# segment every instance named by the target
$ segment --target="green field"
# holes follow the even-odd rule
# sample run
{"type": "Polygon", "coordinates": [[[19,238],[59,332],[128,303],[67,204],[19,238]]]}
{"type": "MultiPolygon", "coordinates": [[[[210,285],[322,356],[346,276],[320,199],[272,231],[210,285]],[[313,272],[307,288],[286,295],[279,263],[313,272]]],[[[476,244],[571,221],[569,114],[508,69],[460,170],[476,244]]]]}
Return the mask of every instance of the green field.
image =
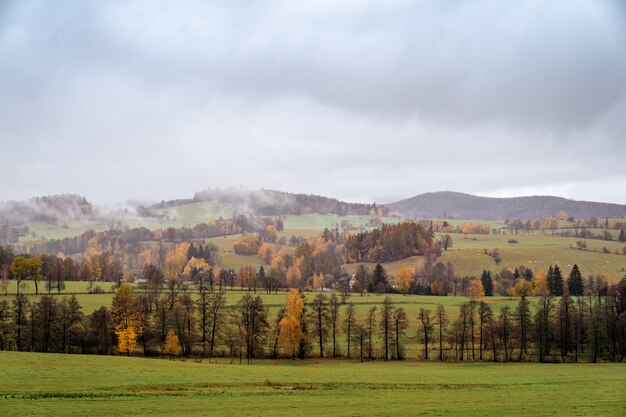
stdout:
{"type": "Polygon", "coordinates": [[[532,416],[562,415],[589,416],[623,416],[626,412],[626,364],[547,365],[543,364],[480,364],[404,362],[381,362],[359,363],[345,360],[256,362],[249,366],[222,360],[216,363],[118,357],[0,352],[0,416],[164,416],[168,415],[185,416],[210,415],[220,416],[293,415],[322,416],[412,416],[416,415],[503,416],[517,415],[532,416]]]}

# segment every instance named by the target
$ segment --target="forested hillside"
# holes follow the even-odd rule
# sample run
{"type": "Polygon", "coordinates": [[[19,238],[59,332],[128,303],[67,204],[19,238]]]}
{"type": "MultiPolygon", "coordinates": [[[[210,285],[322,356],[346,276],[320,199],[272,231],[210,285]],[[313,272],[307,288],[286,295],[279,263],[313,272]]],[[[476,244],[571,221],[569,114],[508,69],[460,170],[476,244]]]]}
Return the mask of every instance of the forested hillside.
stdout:
{"type": "Polygon", "coordinates": [[[400,212],[405,217],[449,218],[491,220],[518,219],[528,220],[538,218],[546,218],[561,210],[576,218],[595,217],[626,217],[626,205],[572,200],[550,196],[536,196],[505,198],[493,198],[476,196],[457,192],[444,191],[440,192],[426,193],[385,205],[391,210],[400,212]]]}
{"type": "Polygon", "coordinates": [[[346,215],[368,215],[372,209],[376,211],[380,208],[386,216],[388,209],[377,206],[376,203],[369,204],[344,202],[334,198],[308,194],[298,194],[272,190],[251,190],[253,191],[209,189],[197,192],[192,200],[174,200],[157,204],[152,208],[167,208],[195,202],[212,202],[232,206],[236,211],[258,215],[284,215],[291,214],[295,215],[312,213],[346,215]]]}

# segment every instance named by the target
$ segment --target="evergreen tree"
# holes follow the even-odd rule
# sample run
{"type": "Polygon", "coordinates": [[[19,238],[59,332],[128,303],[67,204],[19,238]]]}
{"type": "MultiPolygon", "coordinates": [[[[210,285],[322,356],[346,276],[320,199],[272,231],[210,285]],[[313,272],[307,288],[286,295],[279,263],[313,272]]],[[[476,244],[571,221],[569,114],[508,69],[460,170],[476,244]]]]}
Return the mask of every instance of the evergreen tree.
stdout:
{"type": "Polygon", "coordinates": [[[581,274],[577,265],[575,264],[572,269],[569,276],[568,282],[567,283],[570,296],[579,296],[583,295],[584,287],[582,274],[581,274]]]}
{"type": "Polygon", "coordinates": [[[188,249],[187,254],[187,261],[188,261],[193,257],[197,257],[197,252],[195,247],[193,243],[191,243],[188,249]]]}
{"type": "Polygon", "coordinates": [[[555,267],[550,266],[547,277],[548,288],[550,295],[557,296],[563,296],[563,277],[560,269],[557,264],[555,267]]]}
{"type": "Polygon", "coordinates": [[[491,275],[492,274],[488,271],[484,270],[481,277],[481,280],[485,296],[493,296],[494,287],[493,285],[493,281],[491,275]]]}
{"type": "Polygon", "coordinates": [[[533,280],[534,276],[532,271],[530,268],[526,268],[524,272],[524,276],[526,280],[530,282],[533,280]]]}
{"type": "Polygon", "coordinates": [[[546,279],[548,290],[550,295],[554,295],[554,287],[555,289],[554,280],[554,270],[552,266],[553,265],[550,265],[548,270],[546,279]]]}
{"type": "Polygon", "coordinates": [[[623,243],[624,242],[626,242],[626,237],[624,229],[623,228],[620,232],[620,234],[618,240],[623,243]]]}
{"type": "Polygon", "coordinates": [[[372,290],[376,292],[385,292],[388,284],[387,283],[386,271],[384,269],[381,264],[376,264],[373,274],[372,281],[372,290]]]}

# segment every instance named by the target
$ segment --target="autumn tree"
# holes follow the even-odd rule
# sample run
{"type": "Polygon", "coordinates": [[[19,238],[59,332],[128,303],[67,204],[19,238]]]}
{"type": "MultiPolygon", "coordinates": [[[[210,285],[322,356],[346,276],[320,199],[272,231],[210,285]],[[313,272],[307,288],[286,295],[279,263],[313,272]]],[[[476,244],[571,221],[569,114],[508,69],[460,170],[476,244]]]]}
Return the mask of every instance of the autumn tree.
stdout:
{"type": "Polygon", "coordinates": [[[118,352],[130,354],[134,349],[136,345],[136,338],[140,336],[143,330],[142,325],[143,321],[143,317],[140,304],[131,286],[127,284],[124,284],[118,288],[112,301],[112,305],[110,311],[115,332],[118,337],[118,352]]]}
{"type": "Polygon", "coordinates": [[[470,283],[468,290],[468,295],[473,298],[479,298],[484,296],[485,294],[481,280],[477,278],[474,278],[470,283]]]}
{"type": "Polygon", "coordinates": [[[543,269],[536,273],[533,279],[533,295],[538,296],[544,296],[549,294],[547,276],[546,272],[543,269]]]}
{"type": "Polygon", "coordinates": [[[317,274],[313,274],[313,290],[316,291],[322,291],[324,288],[324,275],[321,273],[317,274]]]}
{"type": "Polygon", "coordinates": [[[179,337],[171,330],[169,330],[163,347],[163,352],[169,356],[170,360],[173,360],[174,356],[178,356],[180,352],[179,337]]]}
{"type": "Polygon", "coordinates": [[[411,265],[408,265],[401,268],[396,277],[394,281],[395,288],[404,295],[407,295],[411,290],[413,286],[416,272],[415,267],[411,265]]]}
{"type": "Polygon", "coordinates": [[[36,294],[38,294],[38,284],[42,277],[42,260],[38,257],[32,257],[16,256],[11,263],[10,269],[17,283],[17,292],[19,295],[20,289],[20,285],[23,280],[30,279],[34,282],[36,290],[36,294]]]}
{"type": "Polygon", "coordinates": [[[135,351],[137,344],[137,340],[138,336],[136,331],[134,327],[129,327],[125,328],[119,328],[115,332],[118,342],[118,352],[124,354],[130,355],[130,353],[135,351]]]}
{"type": "Polygon", "coordinates": [[[301,283],[302,276],[300,268],[296,265],[288,268],[286,272],[286,283],[289,288],[299,288],[302,286],[301,283]]]}
{"type": "Polygon", "coordinates": [[[304,314],[305,298],[297,289],[293,289],[286,295],[286,309],[285,314],[280,323],[280,330],[279,343],[285,350],[291,354],[292,359],[294,359],[298,350],[306,337],[306,335],[303,331],[303,325],[306,318],[304,314]]]}
{"type": "Polygon", "coordinates": [[[514,292],[515,296],[521,297],[530,296],[532,293],[532,284],[524,278],[519,278],[515,283],[514,288],[514,292]]]}

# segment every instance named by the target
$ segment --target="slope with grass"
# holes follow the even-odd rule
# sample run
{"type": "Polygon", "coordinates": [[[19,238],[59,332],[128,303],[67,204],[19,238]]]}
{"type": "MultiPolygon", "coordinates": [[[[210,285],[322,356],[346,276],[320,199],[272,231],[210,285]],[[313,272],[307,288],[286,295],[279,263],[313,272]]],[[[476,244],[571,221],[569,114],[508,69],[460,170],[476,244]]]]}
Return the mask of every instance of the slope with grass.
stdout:
{"type": "Polygon", "coordinates": [[[203,415],[230,416],[275,415],[341,416],[348,415],[371,416],[427,414],[431,415],[498,416],[520,415],[531,416],[561,415],[596,416],[621,416],[626,412],[626,398],[623,394],[626,383],[626,364],[549,365],[531,364],[482,364],[397,362],[305,361],[257,362],[250,366],[220,361],[216,363],[136,358],[2,352],[0,362],[3,376],[0,380],[0,414],[15,416],[107,416],[114,415],[137,416],[192,416],[203,415]]]}

